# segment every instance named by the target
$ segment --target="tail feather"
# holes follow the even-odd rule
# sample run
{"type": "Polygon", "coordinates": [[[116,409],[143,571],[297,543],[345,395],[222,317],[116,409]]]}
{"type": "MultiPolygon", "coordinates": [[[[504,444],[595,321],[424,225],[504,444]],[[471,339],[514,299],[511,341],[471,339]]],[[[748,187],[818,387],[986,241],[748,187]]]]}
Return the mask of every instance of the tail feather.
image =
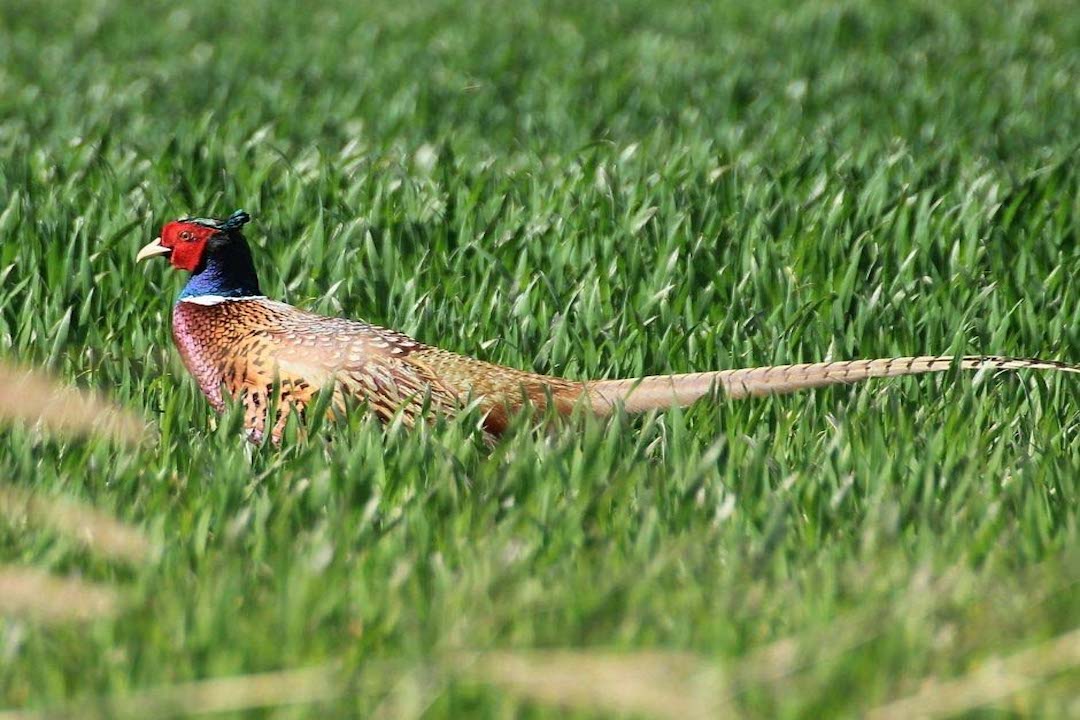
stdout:
{"type": "Polygon", "coordinates": [[[990,371],[1032,369],[1080,373],[1080,367],[1052,361],[991,356],[921,356],[866,360],[836,361],[729,370],[709,372],[592,382],[585,384],[594,412],[607,415],[620,404],[631,413],[676,406],[684,407],[705,396],[720,392],[734,399],[773,394],[780,394],[837,384],[846,384],[879,377],[893,377],[945,371],[954,366],[967,370],[986,370],[990,371]]]}

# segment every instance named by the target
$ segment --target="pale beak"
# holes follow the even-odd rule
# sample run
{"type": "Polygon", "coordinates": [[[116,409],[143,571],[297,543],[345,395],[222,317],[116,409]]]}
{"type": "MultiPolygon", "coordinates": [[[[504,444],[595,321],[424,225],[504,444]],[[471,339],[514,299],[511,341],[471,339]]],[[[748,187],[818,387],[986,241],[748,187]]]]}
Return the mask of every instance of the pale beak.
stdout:
{"type": "Polygon", "coordinates": [[[170,253],[172,249],[161,245],[161,238],[158,237],[140,249],[136,256],[136,263],[147,258],[170,253]]]}

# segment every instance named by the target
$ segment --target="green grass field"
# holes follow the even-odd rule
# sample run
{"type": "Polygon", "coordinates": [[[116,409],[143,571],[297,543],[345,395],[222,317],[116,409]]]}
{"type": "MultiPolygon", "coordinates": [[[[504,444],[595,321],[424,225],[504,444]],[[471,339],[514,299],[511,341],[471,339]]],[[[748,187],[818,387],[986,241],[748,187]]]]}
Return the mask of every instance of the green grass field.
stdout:
{"type": "Polygon", "coordinates": [[[13,601],[0,621],[0,711],[5,720],[48,709],[79,717],[178,715],[231,707],[229,717],[805,717],[971,713],[978,717],[1080,716],[1080,381],[1050,374],[948,374],[610,420],[577,417],[548,432],[527,418],[490,450],[474,428],[476,417],[412,431],[355,418],[277,451],[243,442],[238,412],[217,422],[171,346],[169,311],[184,278],[163,263],[135,266],[135,251],[175,216],[248,210],[264,291],[317,312],[368,319],[445,347],[516,367],[582,378],[924,353],[995,353],[1080,361],[1080,16],[1070,2],[501,3],[497,2],[148,3],[0,1],[0,356],[107,395],[152,422],[155,437],[137,448],[7,424],[0,436],[0,516],[0,568],[17,582],[33,569],[70,582],[66,594],[36,590],[38,613],[13,601]],[[103,537],[130,532],[137,552],[117,552],[103,537]],[[91,507],[100,530],[91,536],[80,530],[91,507]]]}

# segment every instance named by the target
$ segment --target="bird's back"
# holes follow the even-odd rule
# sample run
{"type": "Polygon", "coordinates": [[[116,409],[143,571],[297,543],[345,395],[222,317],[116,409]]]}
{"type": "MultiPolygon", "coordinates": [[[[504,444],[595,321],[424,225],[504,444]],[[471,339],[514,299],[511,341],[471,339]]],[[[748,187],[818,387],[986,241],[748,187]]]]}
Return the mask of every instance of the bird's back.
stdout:
{"type": "Polygon", "coordinates": [[[344,406],[350,399],[365,404],[384,421],[399,412],[412,424],[428,409],[452,414],[470,399],[479,401],[488,431],[497,433],[504,429],[511,413],[527,401],[543,409],[550,397],[562,412],[567,410],[581,393],[582,383],[542,376],[481,361],[420,343],[405,334],[359,321],[321,316],[264,298],[218,299],[179,300],[173,312],[173,336],[184,362],[216,410],[224,409],[223,390],[246,403],[249,427],[260,437],[268,405],[278,406],[277,435],[289,407],[304,408],[320,388],[335,385],[335,405],[344,406]]]}

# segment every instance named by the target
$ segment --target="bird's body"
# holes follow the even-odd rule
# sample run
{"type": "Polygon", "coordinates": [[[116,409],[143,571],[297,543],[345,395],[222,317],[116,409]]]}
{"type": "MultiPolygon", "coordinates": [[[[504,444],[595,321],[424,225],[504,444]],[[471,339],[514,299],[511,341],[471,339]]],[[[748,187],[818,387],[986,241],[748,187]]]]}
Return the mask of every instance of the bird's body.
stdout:
{"type": "Polygon", "coordinates": [[[472,401],[478,404],[488,433],[502,433],[513,413],[528,404],[543,410],[550,403],[563,415],[580,403],[602,416],[621,406],[631,413],[690,404],[705,396],[720,392],[732,398],[779,393],[869,379],[942,371],[954,366],[972,370],[1038,369],[1080,372],[1080,368],[1050,361],[983,356],[930,356],[814,363],[617,380],[575,381],[505,367],[426,345],[403,334],[359,321],[321,316],[266,298],[260,292],[249,248],[240,231],[248,216],[240,211],[225,221],[187,218],[166,225],[160,237],[140,252],[140,257],[169,253],[173,264],[193,273],[173,310],[173,338],[185,364],[212,405],[220,413],[227,395],[244,402],[246,425],[253,440],[264,436],[269,408],[277,408],[270,435],[278,440],[290,409],[303,411],[320,389],[332,389],[334,407],[342,409],[352,400],[364,405],[384,421],[399,415],[408,425],[439,413],[453,415],[472,401]]]}
{"type": "Polygon", "coordinates": [[[178,300],[173,310],[173,338],[184,362],[215,410],[224,410],[224,392],[245,402],[247,427],[259,438],[264,430],[267,407],[278,408],[274,434],[278,435],[291,407],[302,410],[320,389],[333,387],[335,407],[343,409],[349,397],[364,404],[382,420],[389,420],[398,413],[411,425],[426,412],[452,414],[472,398],[479,401],[485,416],[485,427],[494,434],[505,428],[509,410],[527,401],[543,408],[550,394],[561,409],[569,409],[583,389],[583,384],[532,374],[484,362],[419,343],[403,334],[363,322],[317,315],[262,297],[238,298],[195,296],[178,300]]]}

